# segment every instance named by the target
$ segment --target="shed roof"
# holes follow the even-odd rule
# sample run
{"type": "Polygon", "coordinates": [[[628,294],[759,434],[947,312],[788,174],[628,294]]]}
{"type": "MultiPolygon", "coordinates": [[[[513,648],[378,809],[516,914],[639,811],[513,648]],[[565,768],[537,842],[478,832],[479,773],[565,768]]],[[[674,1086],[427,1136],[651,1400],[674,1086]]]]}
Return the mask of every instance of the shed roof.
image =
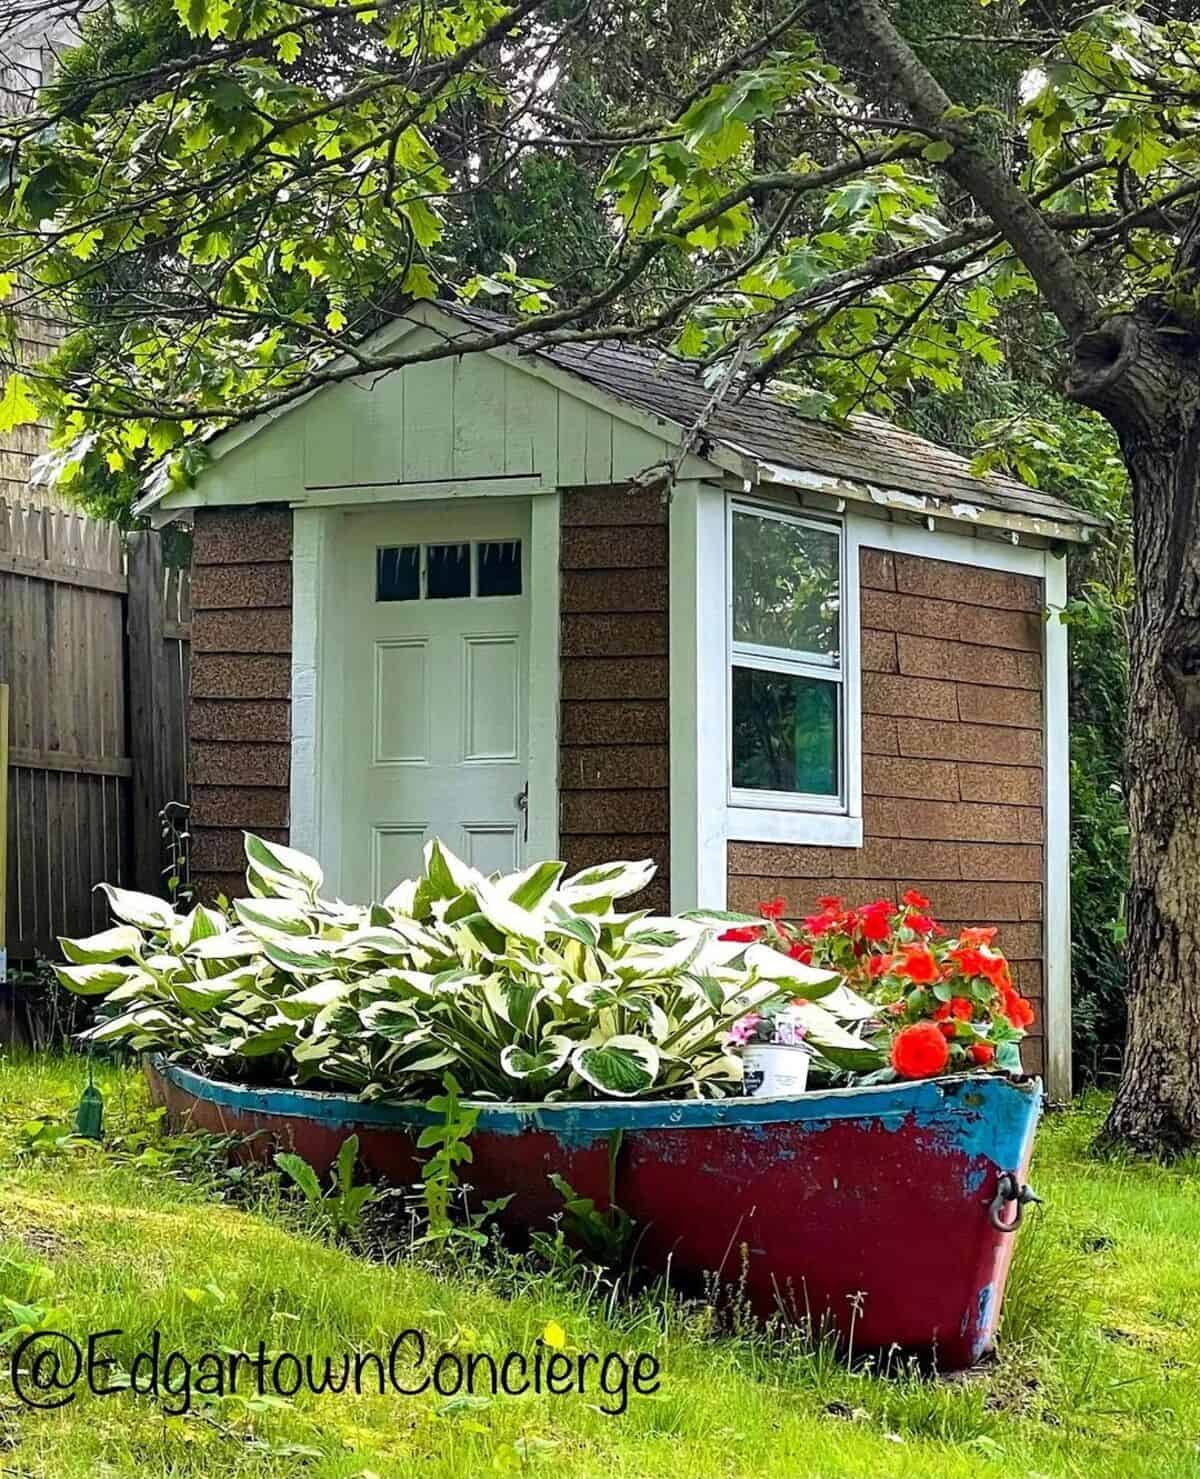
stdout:
{"type": "MultiPolygon", "coordinates": [[[[724,401],[704,422],[704,437],[771,469],[819,473],[840,481],[864,483],[925,499],[925,512],[968,518],[974,506],[1023,521],[1038,520],[1065,538],[1083,540],[1104,521],[1059,499],[1006,476],[974,474],[967,459],[940,445],[876,416],[857,415],[844,427],[805,416],[776,389],[769,387],[724,401]]],[[[573,345],[555,345],[522,351],[566,371],[630,406],[675,423],[685,432],[697,424],[712,396],[696,365],[661,350],[612,340],[573,345]]],[[[474,308],[439,306],[472,329],[493,329],[511,322],[503,316],[474,308]]]]}

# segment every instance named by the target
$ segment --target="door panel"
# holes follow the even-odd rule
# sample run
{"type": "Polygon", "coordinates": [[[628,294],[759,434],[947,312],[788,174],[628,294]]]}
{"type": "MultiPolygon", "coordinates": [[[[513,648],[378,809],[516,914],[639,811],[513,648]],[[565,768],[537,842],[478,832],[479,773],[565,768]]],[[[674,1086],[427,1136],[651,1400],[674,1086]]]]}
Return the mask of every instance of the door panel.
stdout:
{"type": "Polygon", "coordinates": [[[423,844],[435,836],[483,872],[510,871],[523,862],[524,821],[520,800],[526,781],[528,678],[528,501],[505,499],[412,505],[345,515],[343,551],[345,706],[343,721],[343,892],[350,899],[378,898],[421,869],[423,844]]]}
{"type": "Polygon", "coordinates": [[[464,760],[485,761],[518,760],[520,753],[520,714],[521,636],[515,635],[492,636],[470,636],[465,638],[463,669],[465,678],[464,705],[465,735],[464,760]]]}
{"type": "Polygon", "coordinates": [[[376,641],[373,704],[375,735],[374,763],[379,764],[427,763],[430,757],[428,656],[430,643],[426,640],[415,639],[406,641],[376,641]]]}
{"type": "Polygon", "coordinates": [[[518,830],[516,826],[489,826],[468,823],[465,827],[467,841],[465,860],[484,873],[515,871],[519,864],[519,851],[518,830]]]}

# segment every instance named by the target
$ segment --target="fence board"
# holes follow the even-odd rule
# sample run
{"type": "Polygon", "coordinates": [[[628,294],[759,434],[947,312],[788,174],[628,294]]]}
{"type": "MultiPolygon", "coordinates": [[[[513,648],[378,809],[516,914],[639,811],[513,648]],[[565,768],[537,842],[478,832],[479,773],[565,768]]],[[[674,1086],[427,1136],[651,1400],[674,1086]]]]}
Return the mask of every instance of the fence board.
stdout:
{"type": "Polygon", "coordinates": [[[156,812],[169,801],[186,801],[186,699],[190,657],[190,584],[188,571],[162,570],[158,534],[131,535],[128,555],[117,527],[66,509],[25,507],[0,501],[0,682],[10,686],[8,839],[6,879],[8,954],[11,962],[53,952],[58,934],[85,934],[107,923],[103,899],[92,891],[99,880],[157,888],[161,856],[156,812]],[[140,828],[133,825],[132,807],[139,776],[144,780],[140,828]],[[149,714],[148,727],[130,723],[149,714]]]}

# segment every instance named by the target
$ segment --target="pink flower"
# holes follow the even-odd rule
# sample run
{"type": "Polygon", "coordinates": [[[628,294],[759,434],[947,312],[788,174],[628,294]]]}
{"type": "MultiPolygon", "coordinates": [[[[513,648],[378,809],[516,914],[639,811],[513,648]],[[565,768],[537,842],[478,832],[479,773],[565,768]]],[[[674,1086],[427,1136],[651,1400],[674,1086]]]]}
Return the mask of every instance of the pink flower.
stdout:
{"type": "Polygon", "coordinates": [[[745,1045],[751,1041],[756,1029],[762,1018],[761,1013],[750,1013],[733,1023],[728,1034],[731,1042],[741,1046],[745,1045]]]}

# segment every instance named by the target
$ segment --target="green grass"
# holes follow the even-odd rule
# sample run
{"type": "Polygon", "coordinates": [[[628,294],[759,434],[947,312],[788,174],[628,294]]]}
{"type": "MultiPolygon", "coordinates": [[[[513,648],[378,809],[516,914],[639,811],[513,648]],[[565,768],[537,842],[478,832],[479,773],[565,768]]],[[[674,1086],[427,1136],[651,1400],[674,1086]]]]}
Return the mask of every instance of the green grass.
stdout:
{"type": "MultiPolygon", "coordinates": [[[[477,1263],[450,1273],[404,1260],[382,1265],[328,1246],[308,1232],[273,1178],[255,1185],[248,1209],[221,1203],[222,1181],[205,1158],[139,1156],[136,1138],[104,1150],[29,1151],[20,1126],[39,1114],[65,1122],[84,1082],[80,1062],[0,1062],[0,1345],[9,1301],[41,1308],[45,1323],[75,1335],[120,1328],[110,1347],[128,1363],[157,1327],[165,1350],[278,1349],[317,1353],[386,1349],[396,1331],[418,1325],[436,1348],[528,1352],[552,1320],[580,1350],[652,1351],[663,1364],[661,1391],[611,1418],[580,1396],[466,1402],[430,1397],[308,1396],[266,1404],[226,1398],[180,1417],[131,1394],[81,1397],[58,1412],[31,1412],[16,1402],[9,1379],[13,1337],[0,1355],[0,1474],[6,1479],[241,1479],[399,1479],[532,1474],[648,1479],[652,1476],[775,1476],[800,1479],[1008,1479],[1013,1475],[1172,1479],[1200,1475],[1200,1181],[1195,1164],[1165,1168],[1093,1162],[1086,1153],[1099,1102],[1049,1120],[1041,1129],[1034,1182],[1046,1200],[1021,1235],[999,1362],[958,1382],[867,1377],[795,1342],[710,1333],[707,1313],[652,1298],[603,1304],[569,1281],[513,1260],[490,1273],[477,1263]]],[[[128,1137],[147,1121],[144,1092],[135,1074],[103,1071],[110,1135],[128,1137]]],[[[879,1256],[903,1257],[902,1242],[879,1256]]]]}

